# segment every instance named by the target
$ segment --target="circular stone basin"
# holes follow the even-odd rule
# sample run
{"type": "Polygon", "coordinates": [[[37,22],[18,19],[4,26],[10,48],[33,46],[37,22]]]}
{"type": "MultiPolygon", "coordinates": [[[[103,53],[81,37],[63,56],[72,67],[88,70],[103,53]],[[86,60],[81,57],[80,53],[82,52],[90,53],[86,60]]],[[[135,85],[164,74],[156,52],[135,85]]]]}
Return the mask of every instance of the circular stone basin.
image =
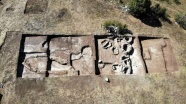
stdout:
{"type": "Polygon", "coordinates": [[[111,42],[107,40],[103,40],[101,43],[104,49],[105,48],[106,49],[111,47],[112,45],[112,43],[111,42]]]}
{"type": "Polygon", "coordinates": [[[114,55],[118,55],[119,53],[119,49],[117,47],[113,47],[112,50],[114,55]]]}
{"type": "Polygon", "coordinates": [[[127,43],[131,43],[133,39],[132,37],[126,37],[124,38],[127,43]]]}
{"type": "Polygon", "coordinates": [[[123,45],[123,49],[126,53],[130,53],[132,50],[132,45],[130,44],[125,44],[123,45]]]}

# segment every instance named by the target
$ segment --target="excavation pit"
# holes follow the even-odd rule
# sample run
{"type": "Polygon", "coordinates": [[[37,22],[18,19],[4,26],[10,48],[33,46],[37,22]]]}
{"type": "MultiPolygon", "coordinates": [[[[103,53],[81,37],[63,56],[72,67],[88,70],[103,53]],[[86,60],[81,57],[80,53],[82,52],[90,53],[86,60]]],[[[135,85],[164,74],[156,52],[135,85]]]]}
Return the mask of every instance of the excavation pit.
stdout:
{"type": "Polygon", "coordinates": [[[52,77],[69,76],[99,75],[136,75],[143,76],[147,73],[160,73],[173,72],[177,70],[177,65],[172,48],[171,44],[170,39],[166,38],[141,37],[123,36],[99,35],[101,36],[86,36],[80,35],[76,36],[72,35],[62,35],[58,36],[46,35],[41,36],[37,35],[33,36],[29,35],[23,35],[21,43],[21,46],[19,58],[19,62],[17,72],[17,77],[28,78],[52,77]]]}

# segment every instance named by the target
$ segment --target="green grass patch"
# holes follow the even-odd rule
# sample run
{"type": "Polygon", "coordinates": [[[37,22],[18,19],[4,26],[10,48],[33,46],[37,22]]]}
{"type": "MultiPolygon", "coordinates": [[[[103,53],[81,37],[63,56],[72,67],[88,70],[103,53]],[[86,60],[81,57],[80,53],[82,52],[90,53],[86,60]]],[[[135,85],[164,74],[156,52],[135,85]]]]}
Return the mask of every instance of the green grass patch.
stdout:
{"type": "Polygon", "coordinates": [[[110,21],[105,21],[103,25],[103,27],[107,29],[108,28],[110,27],[108,26],[114,26],[119,28],[119,33],[121,33],[126,30],[128,30],[127,26],[128,28],[127,24],[122,24],[121,22],[113,20],[108,20],[110,21]]]}

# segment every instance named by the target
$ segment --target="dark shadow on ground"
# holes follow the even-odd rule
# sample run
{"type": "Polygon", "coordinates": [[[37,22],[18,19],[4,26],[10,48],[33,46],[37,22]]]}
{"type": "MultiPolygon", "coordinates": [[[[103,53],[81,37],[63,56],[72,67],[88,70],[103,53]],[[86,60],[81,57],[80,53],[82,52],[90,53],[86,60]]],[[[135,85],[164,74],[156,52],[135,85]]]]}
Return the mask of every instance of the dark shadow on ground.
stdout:
{"type": "Polygon", "coordinates": [[[147,13],[149,14],[145,14],[139,17],[136,17],[142,21],[140,22],[142,22],[147,25],[154,27],[161,27],[162,25],[162,24],[157,16],[156,16],[151,13],[147,13]]]}
{"type": "Polygon", "coordinates": [[[4,95],[0,94],[0,104],[1,102],[3,96],[4,95]]]}
{"type": "Polygon", "coordinates": [[[123,35],[127,34],[131,34],[132,35],[133,34],[131,30],[127,29],[123,29],[125,30],[120,30],[120,33],[119,34],[123,35]]]}
{"type": "Polygon", "coordinates": [[[172,21],[167,17],[160,17],[162,21],[166,22],[172,25],[172,21]]]}
{"type": "Polygon", "coordinates": [[[148,13],[142,15],[138,17],[135,17],[141,20],[141,22],[142,22],[147,25],[154,27],[161,27],[162,25],[161,21],[166,22],[170,24],[172,24],[172,22],[168,17],[168,16],[163,15],[159,15],[153,12],[154,11],[151,11],[147,12],[148,13]]]}

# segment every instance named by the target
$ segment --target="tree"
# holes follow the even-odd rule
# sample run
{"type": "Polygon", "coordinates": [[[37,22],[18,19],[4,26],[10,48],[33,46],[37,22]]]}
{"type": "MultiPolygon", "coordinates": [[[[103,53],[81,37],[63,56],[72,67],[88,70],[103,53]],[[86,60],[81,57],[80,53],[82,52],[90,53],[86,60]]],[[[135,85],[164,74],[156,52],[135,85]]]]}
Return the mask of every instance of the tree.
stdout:
{"type": "Polygon", "coordinates": [[[165,8],[163,8],[159,5],[161,4],[155,4],[155,6],[153,6],[152,5],[151,10],[154,14],[155,15],[161,18],[167,18],[167,12],[166,14],[167,9],[165,8]]]}
{"type": "Polygon", "coordinates": [[[150,12],[151,8],[150,9],[151,3],[151,1],[149,0],[130,0],[129,5],[130,13],[134,16],[139,17],[147,13],[148,12],[150,12]]]}

